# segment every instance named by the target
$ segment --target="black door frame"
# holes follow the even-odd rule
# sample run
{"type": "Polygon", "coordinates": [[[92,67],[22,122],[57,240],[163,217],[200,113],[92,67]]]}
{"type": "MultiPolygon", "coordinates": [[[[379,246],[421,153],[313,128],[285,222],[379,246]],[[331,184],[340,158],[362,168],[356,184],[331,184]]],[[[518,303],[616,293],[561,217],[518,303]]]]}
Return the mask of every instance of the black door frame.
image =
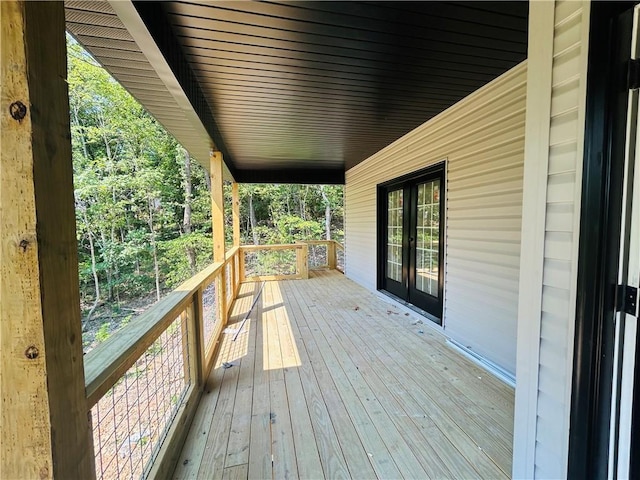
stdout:
{"type": "Polygon", "coordinates": [[[443,313],[445,233],[446,177],[446,160],[428,167],[377,185],[377,289],[390,294],[409,306],[414,307],[419,312],[441,326],[443,313]],[[423,179],[427,181],[431,178],[440,178],[440,213],[439,246],[438,297],[432,306],[437,315],[409,302],[394,288],[389,288],[385,274],[386,270],[387,250],[387,193],[399,189],[403,189],[403,217],[405,221],[410,223],[410,227],[403,229],[403,278],[408,282],[404,286],[408,292],[415,283],[415,277],[410,270],[410,263],[416,260],[412,255],[411,237],[415,238],[415,212],[411,212],[413,186],[408,185],[418,183],[423,179]]]}
{"type": "Polygon", "coordinates": [[[568,478],[607,478],[609,442],[609,425],[611,410],[615,329],[614,325],[621,225],[624,166],[624,142],[628,94],[626,68],[631,49],[631,32],[617,23],[618,17],[638,2],[591,2],[585,134],[578,271],[573,373],[569,441],[568,478]]]}

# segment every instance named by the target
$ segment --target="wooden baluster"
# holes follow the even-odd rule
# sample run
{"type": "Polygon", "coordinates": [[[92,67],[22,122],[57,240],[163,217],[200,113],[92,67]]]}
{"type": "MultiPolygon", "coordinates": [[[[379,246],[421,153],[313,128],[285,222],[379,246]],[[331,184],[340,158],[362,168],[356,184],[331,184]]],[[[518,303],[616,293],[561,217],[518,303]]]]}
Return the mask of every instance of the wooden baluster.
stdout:
{"type": "Polygon", "coordinates": [[[296,246],[297,275],[301,279],[309,279],[308,258],[308,244],[301,244],[296,246]]]}
{"type": "Polygon", "coordinates": [[[241,246],[240,249],[238,253],[239,273],[239,284],[244,282],[246,278],[246,267],[245,262],[246,260],[245,255],[245,251],[241,246]]]}
{"type": "Polygon", "coordinates": [[[327,255],[328,265],[329,269],[336,269],[337,263],[336,242],[332,240],[330,240],[327,244],[327,255]]]}
{"type": "Polygon", "coordinates": [[[197,362],[194,370],[192,374],[196,373],[198,377],[194,377],[199,386],[205,383],[208,372],[205,371],[206,359],[206,340],[204,337],[204,323],[203,294],[204,290],[202,284],[193,295],[193,306],[192,310],[193,314],[192,324],[193,332],[193,348],[196,349],[191,351],[192,356],[197,362]]]}

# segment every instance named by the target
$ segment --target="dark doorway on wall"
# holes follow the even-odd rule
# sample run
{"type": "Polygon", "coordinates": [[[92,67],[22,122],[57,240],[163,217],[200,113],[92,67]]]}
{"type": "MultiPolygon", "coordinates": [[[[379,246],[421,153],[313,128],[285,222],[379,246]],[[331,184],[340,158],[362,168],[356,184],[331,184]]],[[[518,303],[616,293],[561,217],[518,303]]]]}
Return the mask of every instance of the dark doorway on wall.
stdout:
{"type": "MultiPolygon", "coordinates": [[[[633,7],[636,2],[592,2],[591,11],[583,176],[576,319],[568,468],[568,478],[619,478],[618,468],[630,469],[623,475],[638,479],[638,399],[637,382],[633,409],[631,442],[619,444],[621,427],[629,432],[629,421],[620,425],[621,352],[624,347],[624,330],[621,325],[626,315],[621,311],[623,296],[619,283],[624,282],[626,238],[629,230],[623,202],[629,174],[628,146],[635,150],[636,122],[629,115],[629,105],[637,101],[637,93],[630,94],[629,76],[633,31],[633,7]],[[627,450],[624,457],[620,457],[619,447],[627,450]],[[619,458],[628,458],[623,466],[619,458]]],[[[638,362],[637,348],[635,354],[636,374],[638,362]]]]}
{"type": "Polygon", "coordinates": [[[426,312],[430,318],[438,324],[442,323],[444,279],[444,237],[445,167],[444,162],[427,169],[378,185],[378,288],[387,292],[413,305],[426,312]]]}

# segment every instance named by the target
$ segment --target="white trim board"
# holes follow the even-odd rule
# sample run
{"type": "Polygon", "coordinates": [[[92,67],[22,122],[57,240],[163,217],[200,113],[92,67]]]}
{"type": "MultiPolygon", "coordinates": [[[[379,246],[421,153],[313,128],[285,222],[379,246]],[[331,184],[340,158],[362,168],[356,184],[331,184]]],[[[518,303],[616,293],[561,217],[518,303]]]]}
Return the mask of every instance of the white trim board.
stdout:
{"type": "Polygon", "coordinates": [[[548,166],[551,107],[555,2],[530,2],[529,24],[526,116],[521,251],[526,253],[521,255],[519,289],[514,434],[513,465],[512,478],[534,478],[535,466],[536,433],[541,316],[548,166]]]}

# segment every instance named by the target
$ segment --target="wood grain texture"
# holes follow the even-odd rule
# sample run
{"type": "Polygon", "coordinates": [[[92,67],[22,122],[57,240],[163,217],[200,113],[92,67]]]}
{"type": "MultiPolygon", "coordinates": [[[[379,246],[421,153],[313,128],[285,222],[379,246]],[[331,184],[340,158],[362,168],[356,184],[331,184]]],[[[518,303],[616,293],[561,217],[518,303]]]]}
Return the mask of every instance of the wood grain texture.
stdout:
{"type": "Polygon", "coordinates": [[[1,174],[2,268],[0,297],[1,321],[2,388],[1,473],[3,477],[51,477],[52,465],[48,397],[46,382],[46,355],[42,325],[36,225],[35,196],[33,180],[33,154],[31,142],[31,115],[27,116],[22,122],[16,122],[9,114],[9,105],[17,99],[28,103],[27,62],[24,41],[24,4],[17,2],[1,2],[0,6],[2,18],[2,85],[1,174]],[[30,345],[36,345],[41,351],[40,358],[30,361],[25,358],[24,351],[30,345]],[[25,434],[25,424],[37,426],[33,433],[25,434]]]}
{"type": "Polygon", "coordinates": [[[2,114],[1,204],[2,240],[1,310],[2,394],[2,457],[0,476],[4,478],[93,478],[95,474],[92,447],[84,390],[73,191],[68,97],[66,81],[66,57],[64,12],[62,3],[2,2],[2,114]],[[10,114],[10,104],[19,100],[26,108],[24,119],[16,120],[10,114]],[[24,353],[30,347],[37,350],[37,357],[30,359],[24,353]]]}
{"type": "Polygon", "coordinates": [[[224,214],[223,172],[223,158],[221,152],[212,152],[210,159],[211,196],[212,212],[213,251],[214,262],[225,262],[225,256],[224,214]]]}
{"type": "Polygon", "coordinates": [[[298,275],[301,279],[309,279],[308,252],[308,247],[305,243],[301,248],[296,249],[296,260],[297,266],[296,270],[298,275]]]}
{"type": "MultiPolygon", "coordinates": [[[[226,387],[223,381],[219,394],[232,395],[228,386],[237,385],[231,414],[229,402],[222,405],[219,413],[208,402],[199,418],[226,419],[230,424],[218,426],[223,435],[207,437],[207,448],[225,463],[216,462],[212,472],[209,459],[198,468],[202,478],[232,475],[248,478],[504,478],[510,477],[513,403],[513,390],[450,348],[439,333],[415,322],[418,317],[408,316],[333,270],[312,272],[308,281],[267,282],[239,344],[231,341],[230,335],[224,336],[216,364],[226,361],[234,365],[222,374],[234,379],[226,387]]],[[[245,307],[235,306],[235,320],[252,300],[260,285],[244,283],[240,297],[245,307]]],[[[195,441],[202,450],[202,431],[191,430],[181,458],[188,458],[195,441]]],[[[173,478],[191,478],[179,469],[173,478]]]]}

